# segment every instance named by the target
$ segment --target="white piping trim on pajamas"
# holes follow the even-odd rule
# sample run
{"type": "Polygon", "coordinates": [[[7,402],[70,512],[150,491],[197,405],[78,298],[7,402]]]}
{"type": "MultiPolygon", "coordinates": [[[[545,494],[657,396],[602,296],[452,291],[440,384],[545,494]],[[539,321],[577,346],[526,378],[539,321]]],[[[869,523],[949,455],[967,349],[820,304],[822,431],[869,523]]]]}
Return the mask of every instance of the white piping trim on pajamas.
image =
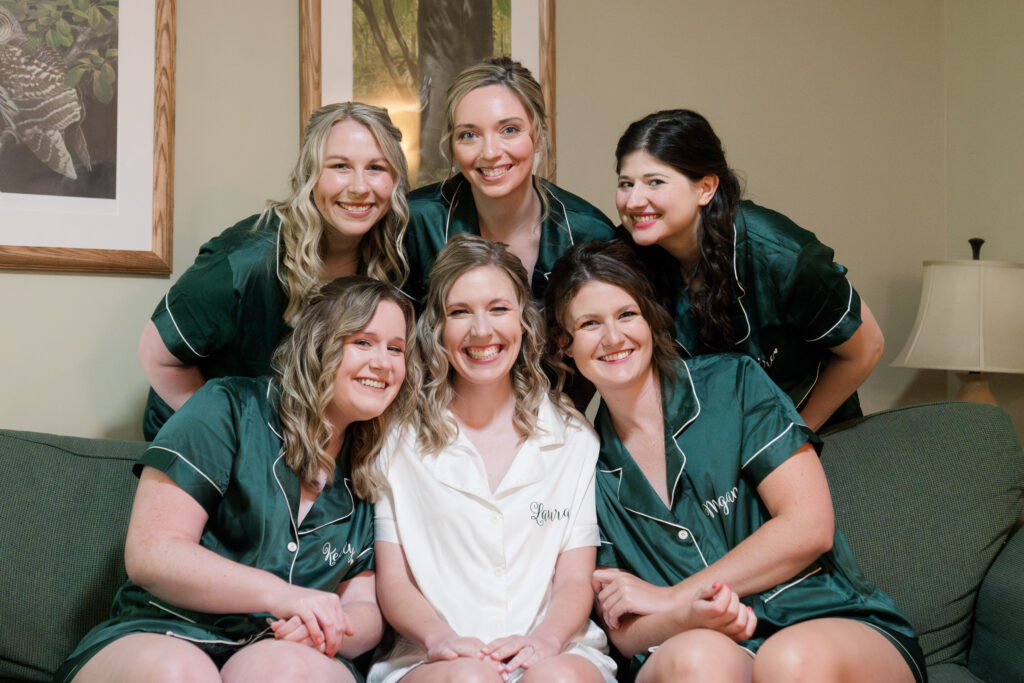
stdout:
{"type": "Polygon", "coordinates": [[[819,362],[816,367],[814,380],[808,389],[798,402],[797,400],[794,404],[797,409],[802,406],[812,392],[816,385],[816,384],[820,377],[821,369],[823,364],[819,362]]]}
{"type": "Polygon", "coordinates": [[[817,568],[801,577],[789,583],[782,586],[768,597],[763,600],[764,604],[770,601],[786,590],[800,583],[804,580],[822,571],[822,567],[818,566],[817,568]]]}
{"type": "Polygon", "coordinates": [[[733,225],[734,232],[733,239],[734,239],[733,262],[734,279],[741,293],[737,298],[737,302],[740,307],[747,325],[747,334],[736,342],[737,345],[747,340],[751,334],[752,328],[746,311],[742,301],[746,295],[746,291],[741,282],[738,276],[737,263],[737,231],[735,221],[733,225]]]}
{"type": "MultiPolygon", "coordinates": [[[[330,521],[324,523],[317,527],[304,531],[297,532],[299,536],[311,533],[330,525],[344,520],[352,515],[352,510],[348,514],[330,521]]],[[[350,486],[350,480],[345,477],[344,482],[345,486],[350,498],[350,503],[352,507],[354,511],[355,505],[350,486]]]]}
{"type": "Polygon", "coordinates": [[[169,290],[165,295],[165,308],[171,321],[174,326],[176,331],[181,339],[186,345],[192,353],[201,358],[205,358],[209,356],[209,354],[201,354],[193,347],[185,337],[176,321],[172,312],[171,311],[169,303],[169,290]]]}
{"type": "MultiPolygon", "coordinates": [[[[708,564],[700,548],[696,537],[691,530],[681,525],[657,518],[632,509],[623,505],[623,508],[634,514],[686,531],[690,536],[704,566],[707,568],[708,564]]],[[[619,473],[619,486],[617,487],[616,496],[621,504],[621,496],[618,494],[621,487],[622,478],[621,476],[622,468],[617,468],[613,470],[601,470],[602,473],[611,474],[619,473]]],[[[603,544],[614,545],[606,541],[602,541],[603,544]]]]}
{"type": "Polygon", "coordinates": [[[853,291],[852,284],[848,280],[847,282],[849,289],[847,308],[833,326],[831,327],[824,333],[818,337],[813,339],[806,339],[805,342],[815,342],[820,340],[833,331],[845,318],[850,313],[852,305],[852,297],[853,291]]]}
{"type": "Polygon", "coordinates": [[[677,488],[679,480],[686,467],[687,457],[676,441],[676,437],[700,415],[702,408],[699,398],[696,393],[694,384],[687,363],[683,361],[684,368],[686,369],[691,388],[691,392],[697,405],[697,412],[688,420],[674,432],[672,436],[673,444],[682,457],[682,464],[674,482],[670,492],[669,507],[671,509],[674,503],[674,495],[677,488]]]}
{"type": "Polygon", "coordinates": [[[687,532],[690,536],[704,566],[707,568],[708,564],[697,542],[696,537],[691,530],[686,527],[634,510],[623,505],[624,509],[628,510],[634,514],[650,519],[687,532]]]}
{"type": "Polygon", "coordinates": [[[199,469],[196,465],[191,462],[181,454],[168,448],[161,446],[149,446],[152,449],[164,450],[176,456],[192,468],[205,479],[223,496],[224,492],[214,483],[212,479],[199,469]]]}
{"type": "Polygon", "coordinates": [[[795,426],[796,422],[791,422],[788,427],[766,444],[741,465],[741,469],[745,469],[747,465],[757,457],[766,449],[772,445],[776,441],[782,437],[795,426]]]}
{"type": "Polygon", "coordinates": [[[275,480],[285,500],[289,515],[289,520],[291,524],[294,536],[294,540],[296,546],[289,569],[289,574],[288,581],[291,585],[293,571],[299,550],[299,537],[297,525],[291,510],[286,493],[276,473],[276,464],[282,459],[284,454],[282,452],[272,465],[272,472],[275,480]]]}
{"type": "Polygon", "coordinates": [[[198,622],[170,609],[159,604],[151,600],[148,604],[156,608],[166,612],[182,620],[193,624],[197,624],[198,622]]]}
{"type": "Polygon", "coordinates": [[[574,246],[575,244],[569,219],[568,213],[564,205],[552,192],[542,185],[550,198],[557,202],[561,206],[567,232],[570,239],[570,246],[574,246]]]}
{"type": "Polygon", "coordinates": [[[220,644],[224,644],[234,646],[239,646],[243,644],[236,641],[224,639],[201,639],[189,637],[181,634],[175,633],[171,631],[167,631],[163,635],[174,637],[188,642],[197,643],[220,644]]]}

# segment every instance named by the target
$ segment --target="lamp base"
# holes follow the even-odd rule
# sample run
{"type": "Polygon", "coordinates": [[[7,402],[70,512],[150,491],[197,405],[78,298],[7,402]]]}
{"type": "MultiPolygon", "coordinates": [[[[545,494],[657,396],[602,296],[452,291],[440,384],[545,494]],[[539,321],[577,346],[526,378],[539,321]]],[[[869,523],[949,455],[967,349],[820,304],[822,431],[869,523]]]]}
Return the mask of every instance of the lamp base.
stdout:
{"type": "Polygon", "coordinates": [[[990,389],[988,377],[988,373],[957,373],[957,377],[961,380],[962,384],[957,396],[957,400],[987,404],[997,406],[998,404],[990,389]]]}

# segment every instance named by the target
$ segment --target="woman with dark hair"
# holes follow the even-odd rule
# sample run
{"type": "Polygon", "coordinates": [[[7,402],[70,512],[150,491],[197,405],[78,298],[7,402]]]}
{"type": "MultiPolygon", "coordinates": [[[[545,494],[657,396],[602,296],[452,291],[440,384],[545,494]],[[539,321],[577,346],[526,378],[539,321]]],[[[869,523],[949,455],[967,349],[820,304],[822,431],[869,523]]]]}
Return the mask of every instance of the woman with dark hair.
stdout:
{"type": "Polygon", "coordinates": [[[429,285],[429,275],[436,256],[453,235],[466,232],[509,245],[510,251],[522,261],[528,273],[532,298],[542,300],[548,271],[560,254],[575,242],[611,239],[614,227],[597,207],[541,178],[537,173],[550,154],[547,118],[541,86],[527,68],[507,57],[492,57],[466,69],[455,78],[447,92],[445,131],[440,143],[442,155],[451,163],[451,176],[441,182],[417,189],[409,195],[410,225],[404,245],[411,271],[405,291],[421,303],[429,285]]]}
{"type": "Polygon", "coordinates": [[[324,285],[299,315],[294,329],[274,353],[274,377],[211,379],[169,419],[135,467],[140,478],[125,543],[125,563],[129,581],[117,594],[110,619],[91,631],[64,663],[55,680],[82,683],[93,681],[360,681],[350,659],[377,645],[384,626],[374,593],[372,506],[361,499],[372,490],[367,472],[392,423],[408,418],[417,392],[419,367],[414,361],[414,313],[406,297],[389,285],[364,276],[349,276],[324,285]]]}
{"type": "Polygon", "coordinates": [[[375,502],[376,570],[382,611],[399,636],[393,648],[370,669],[370,683],[444,683],[452,681],[612,683],[615,673],[603,631],[589,619],[593,602],[590,581],[599,538],[594,511],[593,484],[598,442],[588,424],[563,398],[549,396],[549,383],[541,367],[543,328],[541,315],[530,296],[526,269],[505,245],[472,235],[456,235],[438,256],[417,334],[424,361],[424,382],[415,421],[389,439],[378,460],[380,492],[375,502]]]}
{"type": "Polygon", "coordinates": [[[616,147],[618,182],[616,203],[622,225],[630,233],[653,277],[659,296],[675,319],[675,336],[687,356],[733,350],[753,357],[794,402],[807,425],[812,428],[862,415],[856,391],[877,364],[883,349],[883,336],[873,316],[846,278],[846,269],[833,262],[833,251],[783,215],[742,199],[739,181],[727,164],[721,142],[705,118],[688,109],[656,112],[630,125],[616,147]]]}
{"type": "Polygon", "coordinates": [[[631,671],[640,683],[688,681],[924,681],[925,664],[912,628],[890,599],[862,576],[842,535],[835,528],[829,488],[815,450],[821,442],[802,422],[791,402],[750,357],[737,354],[710,354],[680,361],[670,336],[672,320],[659,304],[629,245],[617,241],[580,245],[565,253],[552,270],[545,308],[548,329],[547,356],[561,375],[578,371],[595,385],[602,398],[595,424],[602,442],[596,481],[596,502],[602,538],[593,584],[598,611],[617,649],[631,660],[631,671]]]}
{"type": "Polygon", "coordinates": [[[207,379],[225,376],[257,377],[269,373],[271,353],[322,284],[337,277],[360,273],[401,287],[409,270],[400,248],[408,219],[408,174],[399,131],[384,109],[356,102],[328,104],[311,114],[290,180],[290,194],[284,201],[270,202],[262,213],[244,219],[202,246],[194,264],[186,270],[165,295],[142,332],[138,348],[139,361],[152,387],[143,421],[144,437],[152,440],[159,428],[207,379]]]}

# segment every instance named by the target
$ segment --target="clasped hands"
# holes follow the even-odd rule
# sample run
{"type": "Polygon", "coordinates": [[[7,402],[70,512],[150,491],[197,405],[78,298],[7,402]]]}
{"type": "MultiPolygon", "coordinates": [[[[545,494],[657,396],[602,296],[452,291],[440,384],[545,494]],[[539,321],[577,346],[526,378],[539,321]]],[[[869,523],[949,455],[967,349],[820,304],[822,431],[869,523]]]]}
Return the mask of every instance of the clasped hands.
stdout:
{"type": "Polygon", "coordinates": [[[592,574],[592,586],[597,599],[597,608],[606,626],[611,629],[619,628],[623,618],[629,615],[641,616],[673,611],[686,629],[705,628],[721,632],[738,642],[749,639],[756,629],[757,618],[752,609],[741,602],[738,595],[728,584],[717,582],[691,590],[678,586],[665,587],[652,585],[627,572],[612,568],[602,568],[592,574]]]}
{"type": "Polygon", "coordinates": [[[341,647],[345,637],[355,635],[351,623],[342,606],[339,596],[335,593],[292,586],[281,598],[281,604],[270,610],[271,614],[282,617],[270,622],[270,626],[276,639],[294,642],[312,647],[330,657],[334,656],[341,647]]]}
{"type": "Polygon", "coordinates": [[[560,653],[562,645],[554,638],[547,638],[531,635],[515,635],[498,638],[486,644],[476,638],[459,636],[453,632],[434,639],[427,639],[427,662],[456,659],[460,657],[472,658],[491,663],[504,680],[508,680],[509,674],[520,668],[526,669],[546,658],[560,653]]]}

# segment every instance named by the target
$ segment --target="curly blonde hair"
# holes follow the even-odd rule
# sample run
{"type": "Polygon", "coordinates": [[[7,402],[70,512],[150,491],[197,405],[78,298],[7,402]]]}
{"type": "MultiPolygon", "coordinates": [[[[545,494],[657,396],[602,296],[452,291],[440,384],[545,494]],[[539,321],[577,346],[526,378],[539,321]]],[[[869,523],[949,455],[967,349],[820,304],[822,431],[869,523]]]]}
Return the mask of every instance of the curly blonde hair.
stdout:
{"type": "Polygon", "coordinates": [[[416,349],[414,313],[411,302],[395,287],[366,276],[356,275],[336,279],[322,286],[300,314],[293,331],[276,349],[272,361],[280,397],[278,413],[281,422],[285,463],[308,485],[316,486],[320,472],[327,472],[328,483],[332,483],[335,456],[325,450],[335,430],[325,415],[334,395],[335,374],[343,358],[345,339],[365,328],[373,317],[381,301],[392,301],[400,307],[406,320],[405,379],[395,399],[383,414],[372,420],[356,422],[349,427],[350,445],[350,463],[355,491],[361,498],[370,498],[381,483],[371,466],[391,426],[410,419],[421,382],[421,370],[416,349]]]}
{"type": "MultiPolygon", "coordinates": [[[[520,309],[520,320],[523,331],[520,350],[510,373],[515,401],[513,420],[516,431],[523,437],[533,436],[537,432],[538,412],[544,397],[550,394],[550,383],[541,366],[544,337],[543,319],[536,305],[531,299],[526,270],[521,261],[506,246],[469,233],[460,233],[453,236],[438,256],[430,275],[430,287],[420,319],[417,324],[417,336],[423,360],[423,386],[420,394],[416,425],[419,445],[427,453],[436,454],[453,442],[457,434],[457,425],[446,413],[455,395],[452,383],[453,370],[450,356],[442,341],[446,317],[446,302],[450,291],[459,277],[473,269],[484,266],[494,266],[509,276],[515,290],[520,309]]],[[[567,400],[559,396],[554,399],[565,417],[576,414],[567,400]]]]}
{"type": "Polygon", "coordinates": [[[401,247],[409,217],[406,195],[409,189],[407,161],[401,148],[402,133],[392,122],[385,109],[357,102],[346,102],[326,105],[313,112],[306,127],[298,159],[290,177],[291,193],[286,200],[268,203],[257,225],[269,219],[272,211],[280,219],[283,254],[279,276],[290,297],[283,319],[294,327],[301,311],[327,278],[321,254],[325,223],[313,200],[312,194],[323,168],[325,146],[332,127],[337,123],[350,119],[364,125],[375,139],[389,166],[394,180],[389,209],[384,218],[361,239],[359,246],[360,271],[371,277],[400,287],[408,276],[409,267],[401,247]]]}

